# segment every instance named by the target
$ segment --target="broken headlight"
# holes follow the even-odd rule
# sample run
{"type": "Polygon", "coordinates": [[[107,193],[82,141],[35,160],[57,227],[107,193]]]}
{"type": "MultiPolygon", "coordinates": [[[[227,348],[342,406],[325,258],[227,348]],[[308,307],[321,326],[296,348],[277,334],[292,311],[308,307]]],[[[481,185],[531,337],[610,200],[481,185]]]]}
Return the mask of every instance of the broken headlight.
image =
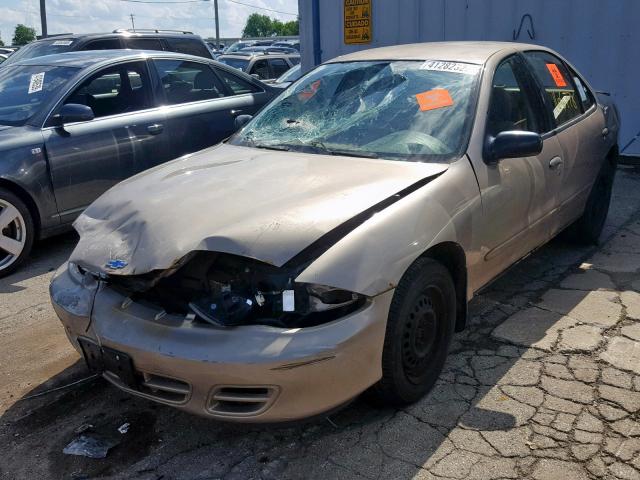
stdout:
{"type": "Polygon", "coordinates": [[[293,279],[297,273],[245,257],[207,252],[200,252],[178,271],[160,280],[148,292],[136,294],[163,306],[170,313],[194,314],[198,320],[219,326],[233,326],[259,324],[288,328],[314,326],[337,319],[355,310],[364,304],[366,298],[359,294],[327,286],[302,283],[296,283],[293,279]]]}

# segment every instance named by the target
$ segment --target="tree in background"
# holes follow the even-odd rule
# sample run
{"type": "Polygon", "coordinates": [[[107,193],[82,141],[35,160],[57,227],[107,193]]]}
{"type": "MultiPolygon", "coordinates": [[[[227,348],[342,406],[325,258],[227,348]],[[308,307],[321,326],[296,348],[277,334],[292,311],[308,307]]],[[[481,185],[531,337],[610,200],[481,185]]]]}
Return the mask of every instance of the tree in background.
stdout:
{"type": "Polygon", "coordinates": [[[249,16],[242,33],[242,37],[259,37],[282,36],[291,36],[299,34],[299,20],[284,22],[284,23],[277,19],[273,19],[265,15],[254,13],[249,16]]]}
{"type": "Polygon", "coordinates": [[[4,47],[5,45],[2,39],[0,37],[0,47],[4,47]]]}
{"type": "Polygon", "coordinates": [[[36,39],[36,34],[35,29],[26,26],[22,24],[18,24],[15,28],[14,36],[12,42],[13,45],[24,45],[36,39]]]}

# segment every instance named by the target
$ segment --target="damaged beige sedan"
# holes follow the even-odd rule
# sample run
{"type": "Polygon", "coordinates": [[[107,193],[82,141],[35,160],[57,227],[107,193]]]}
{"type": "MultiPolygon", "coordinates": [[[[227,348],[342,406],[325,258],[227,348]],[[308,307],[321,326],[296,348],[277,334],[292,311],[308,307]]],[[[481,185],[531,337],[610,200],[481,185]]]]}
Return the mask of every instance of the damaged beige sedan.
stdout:
{"type": "Polygon", "coordinates": [[[597,242],[607,215],[617,156],[618,114],[608,97],[596,94],[572,66],[552,51],[533,45],[475,42],[409,45],[369,50],[341,57],[319,66],[290,87],[225,143],[154,168],[116,186],[91,205],[74,224],[81,238],[68,263],[59,268],[51,284],[52,301],[71,341],[93,370],[127,392],[213,418],[257,422],[285,421],[316,415],[343,405],[368,389],[390,404],[405,404],[418,400],[433,386],[443,366],[454,331],[464,328],[472,295],[513,264],[566,228],[581,242],[597,242]]]}

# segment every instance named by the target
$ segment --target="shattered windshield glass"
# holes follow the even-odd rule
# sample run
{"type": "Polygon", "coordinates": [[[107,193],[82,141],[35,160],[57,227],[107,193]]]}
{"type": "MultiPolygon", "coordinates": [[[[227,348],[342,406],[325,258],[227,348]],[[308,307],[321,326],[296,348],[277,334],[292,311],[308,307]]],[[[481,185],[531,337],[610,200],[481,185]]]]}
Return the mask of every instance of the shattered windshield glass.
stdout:
{"type": "Polygon", "coordinates": [[[327,64],[319,67],[287,89],[230,140],[231,144],[278,150],[295,150],[314,153],[414,161],[450,161],[464,153],[471,128],[480,66],[453,62],[425,61],[372,61],[327,64]]]}

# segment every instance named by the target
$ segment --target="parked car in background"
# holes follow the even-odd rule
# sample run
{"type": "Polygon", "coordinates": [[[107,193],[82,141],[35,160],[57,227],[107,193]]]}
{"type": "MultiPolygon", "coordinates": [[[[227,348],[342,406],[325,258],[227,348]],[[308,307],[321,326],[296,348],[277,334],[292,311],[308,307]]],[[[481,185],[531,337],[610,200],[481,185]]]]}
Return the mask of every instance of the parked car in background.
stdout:
{"type": "Polygon", "coordinates": [[[409,45],[366,50],[336,58],[311,71],[273,101],[227,142],[179,161],[164,165],[116,186],[91,205],[74,224],[81,238],[69,261],[55,273],[50,289],[54,306],[73,344],[94,371],[128,392],[197,414],[226,420],[260,422],[288,421],[338,408],[369,388],[386,403],[401,405],[418,401],[437,381],[455,331],[466,327],[468,300],[503,271],[568,227],[579,242],[597,243],[607,216],[618,153],[619,116],[610,96],[598,96],[576,69],[553,51],[537,45],[490,42],[453,42],[409,45]]]}
{"type": "Polygon", "coordinates": [[[67,229],[80,212],[96,198],[117,182],[156,165],[215,144],[234,133],[236,116],[255,113],[273,97],[275,91],[250,76],[219,63],[199,57],[168,52],[106,50],[67,53],[19,61],[0,70],[0,277],[16,269],[26,258],[34,241],[67,229]]]}
{"type": "Polygon", "coordinates": [[[282,88],[286,88],[302,76],[301,64],[298,64],[286,72],[275,80],[271,85],[275,87],[282,88]]]}
{"type": "Polygon", "coordinates": [[[1,54],[0,52],[0,63],[2,63],[7,59],[9,55],[5,54],[1,54]]]}
{"type": "Polygon", "coordinates": [[[275,47],[286,47],[293,48],[299,52],[300,52],[300,42],[298,41],[282,41],[278,42],[275,42],[270,46],[275,47]]]}
{"type": "Polygon", "coordinates": [[[2,66],[36,57],[73,51],[125,49],[153,50],[177,52],[211,59],[213,56],[204,42],[199,36],[189,32],[166,30],[116,30],[110,33],[94,34],[75,34],[51,36],[28,44],[12,55],[11,59],[2,66]]]}
{"type": "Polygon", "coordinates": [[[269,81],[277,78],[294,66],[300,63],[300,56],[296,54],[268,53],[264,52],[256,53],[246,52],[237,52],[233,54],[225,54],[218,57],[218,61],[256,77],[263,81],[269,81]]]}
{"type": "Polygon", "coordinates": [[[281,53],[298,55],[300,53],[293,48],[288,46],[253,46],[249,47],[246,47],[240,50],[239,53],[275,53],[281,53]]]}
{"type": "Polygon", "coordinates": [[[17,49],[17,47],[12,48],[6,47],[0,47],[0,54],[9,55],[13,54],[17,49]]]}

